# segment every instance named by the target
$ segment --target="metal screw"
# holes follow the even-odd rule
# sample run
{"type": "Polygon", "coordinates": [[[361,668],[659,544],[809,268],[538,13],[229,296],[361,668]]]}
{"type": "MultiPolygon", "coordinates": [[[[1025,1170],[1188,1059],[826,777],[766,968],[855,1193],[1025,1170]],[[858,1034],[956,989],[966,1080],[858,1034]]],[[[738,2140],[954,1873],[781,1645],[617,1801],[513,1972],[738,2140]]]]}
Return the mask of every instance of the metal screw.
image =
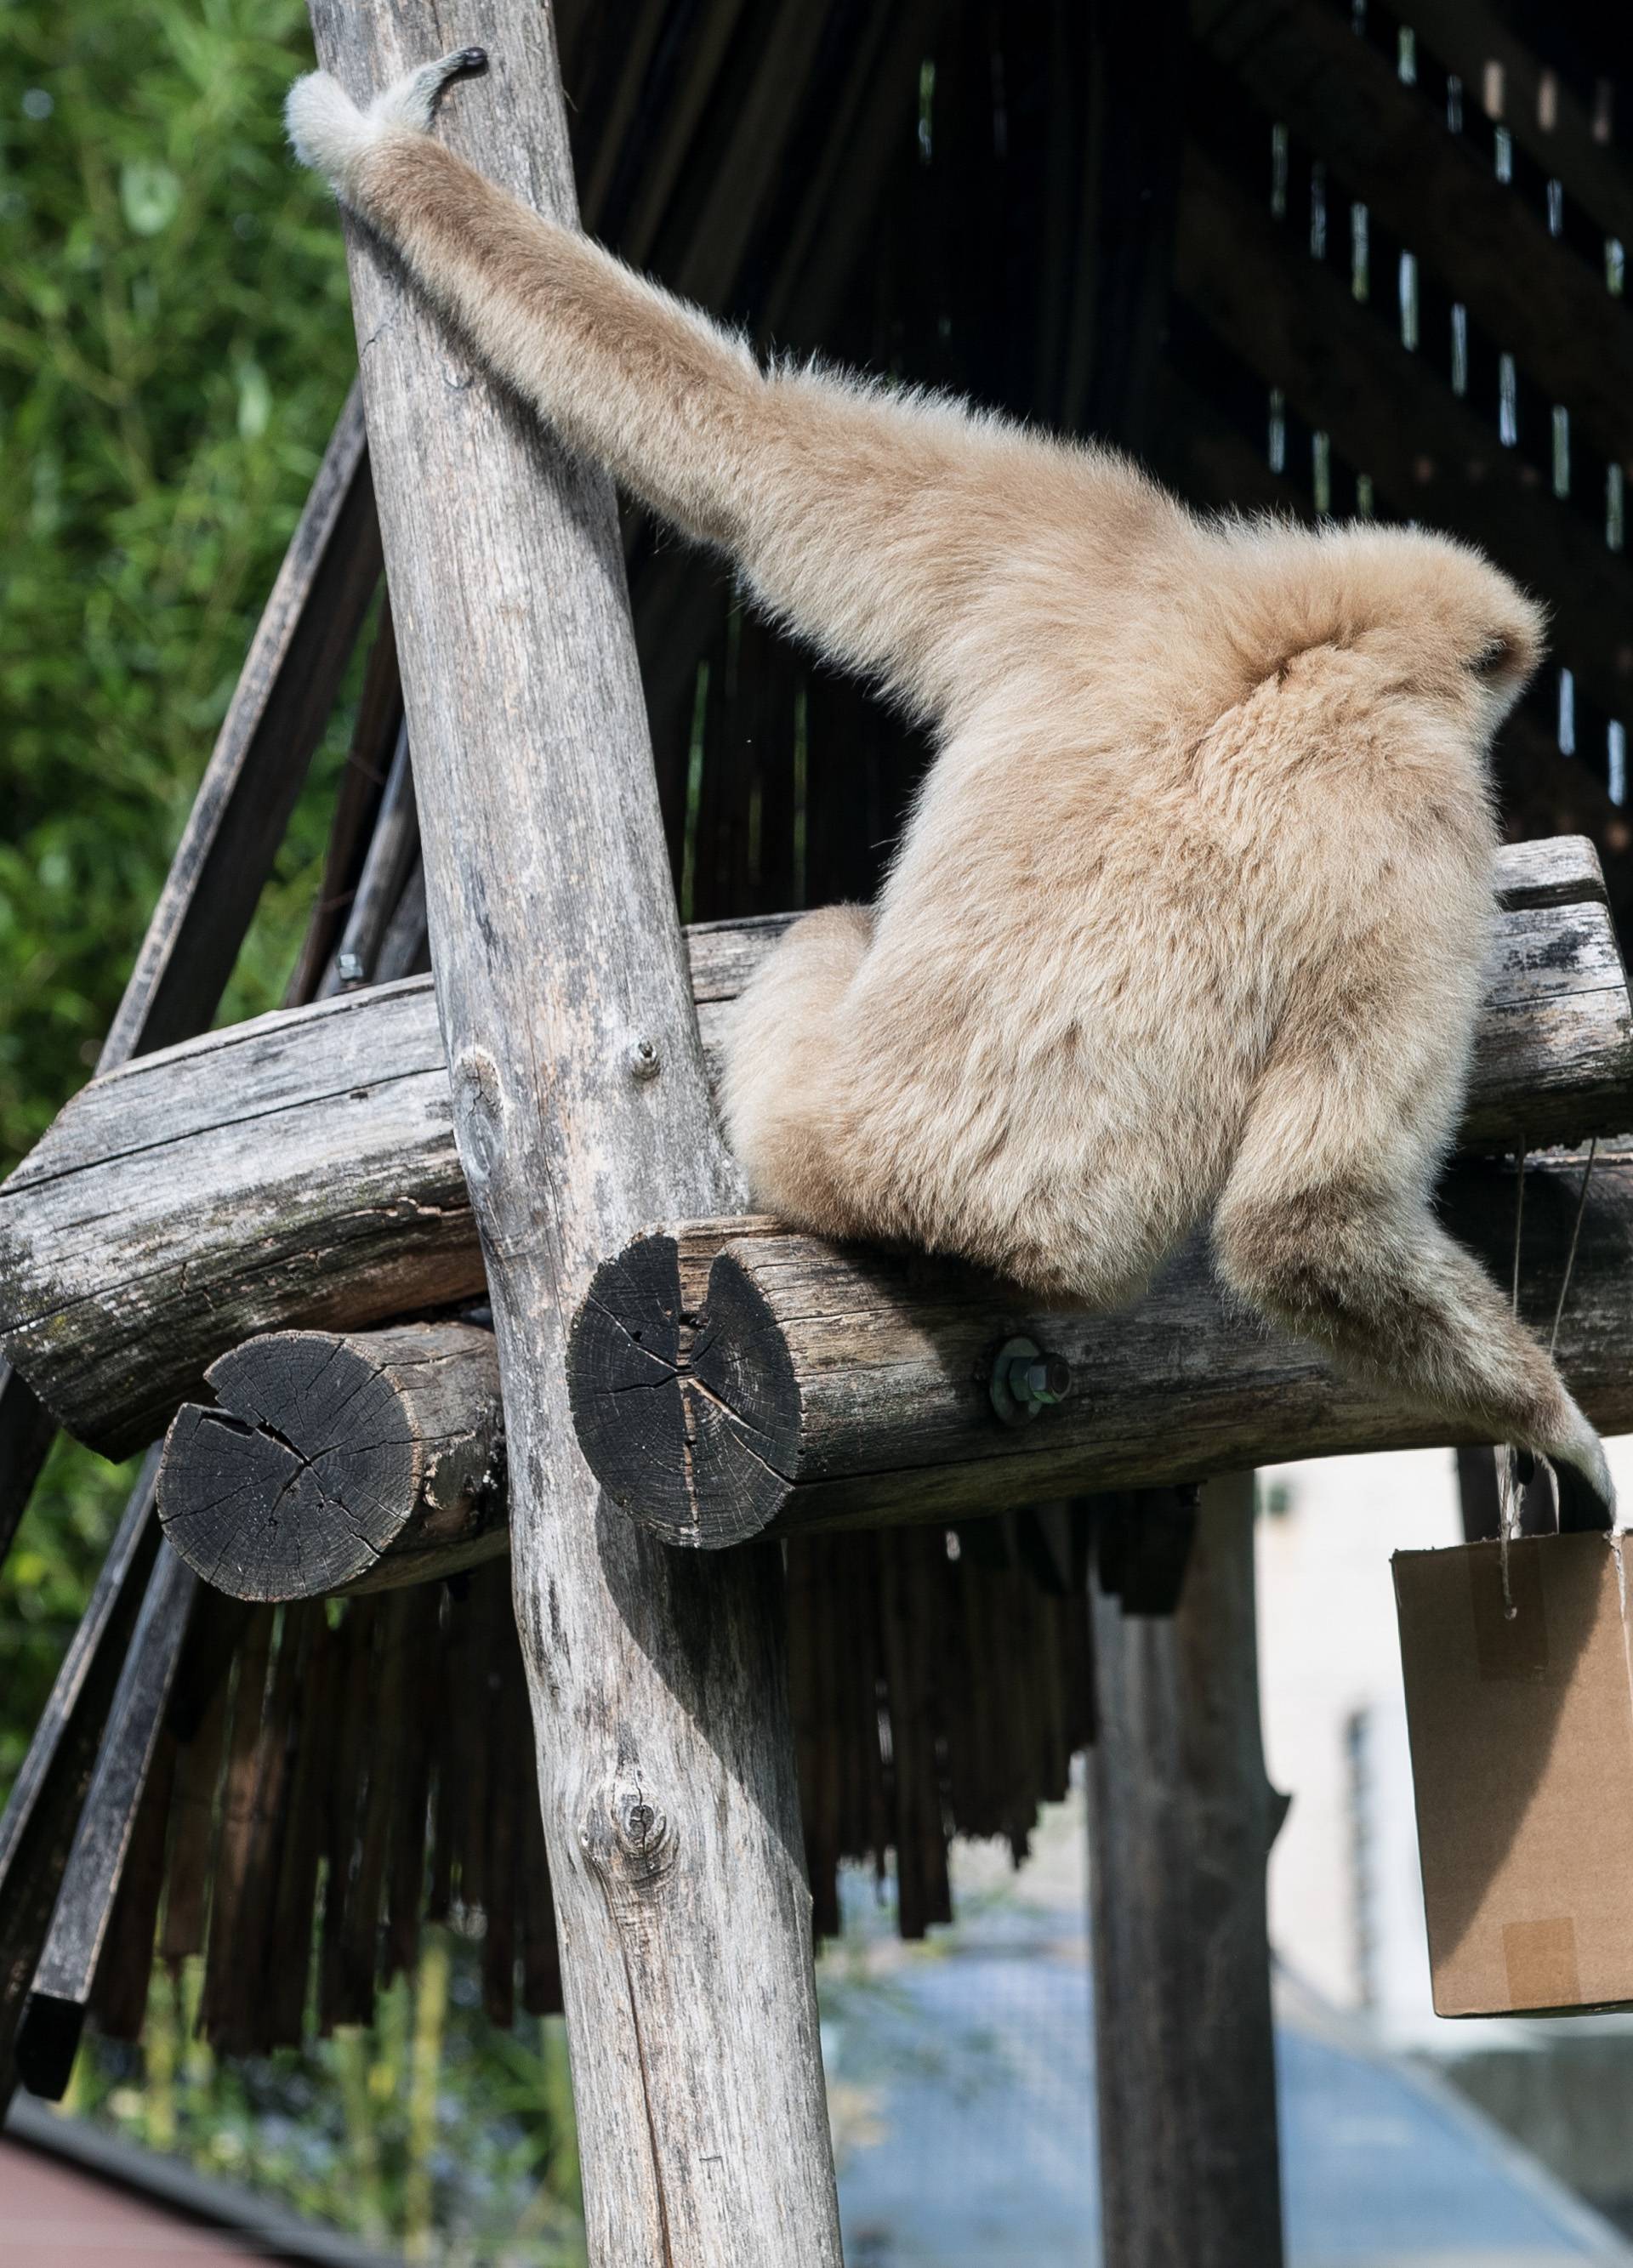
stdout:
{"type": "Polygon", "coordinates": [[[338,954],[336,965],[337,979],[343,987],[350,988],[360,985],[366,981],[366,972],[363,960],[355,951],[346,950],[338,954]]]}
{"type": "Polygon", "coordinates": [[[1072,1381],[1069,1364],[1062,1356],[1044,1351],[1030,1337],[1017,1336],[1006,1341],[995,1357],[989,1382],[989,1397],[999,1418],[1009,1426],[1016,1427],[1033,1422],[1044,1409],[1060,1404],[1069,1395],[1072,1381]]]}
{"type": "Polygon", "coordinates": [[[645,1082],[657,1078],[661,1067],[660,1052],[655,1043],[649,1038],[643,1037],[636,1041],[630,1049],[629,1064],[632,1076],[639,1081],[645,1082]]]}

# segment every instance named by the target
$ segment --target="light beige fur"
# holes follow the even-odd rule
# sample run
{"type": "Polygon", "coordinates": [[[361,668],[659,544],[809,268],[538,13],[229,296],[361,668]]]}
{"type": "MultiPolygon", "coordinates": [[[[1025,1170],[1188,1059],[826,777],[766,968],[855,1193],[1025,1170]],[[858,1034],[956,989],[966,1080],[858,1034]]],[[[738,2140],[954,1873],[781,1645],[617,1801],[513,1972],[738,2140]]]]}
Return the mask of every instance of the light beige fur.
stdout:
{"type": "Polygon", "coordinates": [[[362,113],[326,77],[303,80],[289,98],[291,136],[501,374],[564,435],[688,534],[730,552],[759,603],[936,725],[941,747],[876,909],[836,908],[800,922],[743,998],[731,1033],[724,1097],[729,1133],[761,1203],[824,1234],[899,1240],[978,1259],[1050,1299],[1109,1306],[1127,1300],[1187,1232],[1211,1214],[1219,1269],[1247,1304],[1462,1425],[1561,1459],[1607,1505],[1611,1489],[1597,1438],[1491,1281],[1436,1225],[1429,1198],[1460,1112],[1489,928],[1494,827],[1486,752],[1540,652],[1539,610],[1474,551],[1417,531],[1198,519],[1117,455],[1025,431],[957,404],[800,369],[760,370],[747,348],[587,241],[516,204],[427,135],[436,94],[471,55],[429,66],[362,113]]]}

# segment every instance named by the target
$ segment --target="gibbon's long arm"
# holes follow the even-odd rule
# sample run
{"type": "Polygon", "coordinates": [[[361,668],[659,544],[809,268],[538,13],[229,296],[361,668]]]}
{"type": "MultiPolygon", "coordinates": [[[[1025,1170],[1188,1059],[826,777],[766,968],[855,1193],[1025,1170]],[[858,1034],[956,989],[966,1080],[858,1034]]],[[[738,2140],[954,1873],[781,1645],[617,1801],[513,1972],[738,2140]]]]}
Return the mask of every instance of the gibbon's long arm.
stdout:
{"type": "Polygon", "coordinates": [[[1142,526],[1175,519],[1172,503],[1120,460],[1046,442],[940,399],[915,398],[808,371],[761,371],[745,343],[625,267],[592,241],[544,218],[488,181],[425,131],[447,80],[483,64],[479,50],[424,67],[360,112],[331,78],[314,74],[292,90],[286,116],[297,154],[329,176],[341,199],[387,239],[489,364],[564,435],[683,532],[732,553],[758,597],[843,663],[879,675],[922,712],[944,717],[980,689],[983,615],[993,626],[995,659],[1004,567],[1053,523],[1126,562],[1142,526]]]}

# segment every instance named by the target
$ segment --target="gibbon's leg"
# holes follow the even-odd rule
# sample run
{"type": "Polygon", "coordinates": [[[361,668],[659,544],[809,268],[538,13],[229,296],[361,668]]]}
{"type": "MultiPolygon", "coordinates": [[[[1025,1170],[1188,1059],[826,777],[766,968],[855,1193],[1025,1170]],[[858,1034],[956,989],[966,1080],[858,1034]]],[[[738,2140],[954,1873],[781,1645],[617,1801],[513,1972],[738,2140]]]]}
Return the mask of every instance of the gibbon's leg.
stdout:
{"type": "Polygon", "coordinates": [[[1109,571],[1121,579],[1142,534],[1188,526],[1180,510],[1120,459],[1061,446],[970,415],[952,401],[913,398],[805,371],[760,372],[746,343],[625,268],[590,240],[543,218],[485,180],[425,132],[447,81],[484,64],[481,50],[465,50],[417,70],[361,110],[324,74],[301,79],[288,96],[287,125],[298,155],[329,176],[341,199],[395,247],[417,280],[494,369],[567,438],[688,534],[732,552],[760,598],[848,666],[880,674],[925,714],[944,714],[976,669],[966,636],[976,615],[1001,614],[994,573],[1053,523],[1104,547],[1109,571]]]}
{"type": "Polygon", "coordinates": [[[854,1152],[844,1119],[846,1081],[840,1054],[839,1012],[873,936],[874,915],[868,908],[846,903],[806,916],[793,926],[735,1004],[727,1036],[722,1105],[728,1140],[747,1176],[754,1199],[817,1233],[838,1237],[866,1235],[869,1224],[833,1170],[854,1152]]]}
{"type": "Polygon", "coordinates": [[[1568,1392],[1551,1359],[1511,1314],[1509,1303],[1479,1264],[1439,1226],[1414,1174],[1404,1187],[1393,1184],[1356,1147],[1348,1172],[1329,1155],[1324,1173],[1300,1172],[1288,1079],[1270,1072],[1216,1216],[1213,1241],[1222,1275],[1247,1301],[1270,1319],[1322,1344],[1345,1370],[1394,1388],[1476,1429],[1482,1437],[1548,1454],[1558,1467],[1563,1525],[1609,1526],[1615,1495],[1600,1440],[1568,1392]]]}

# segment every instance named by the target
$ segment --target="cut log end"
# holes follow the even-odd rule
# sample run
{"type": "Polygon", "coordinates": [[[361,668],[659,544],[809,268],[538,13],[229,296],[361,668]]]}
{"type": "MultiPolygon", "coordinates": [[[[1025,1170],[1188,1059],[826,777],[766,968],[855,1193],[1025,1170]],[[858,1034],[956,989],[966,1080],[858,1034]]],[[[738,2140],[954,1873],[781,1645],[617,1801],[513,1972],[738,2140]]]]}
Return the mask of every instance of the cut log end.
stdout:
{"type": "Polygon", "coordinates": [[[491,1333],[464,1324],[434,1324],[344,1336],[316,1332],[280,1332],[248,1341],[217,1361],[207,1374],[217,1406],[183,1405],[168,1431],[158,1484],[160,1521],[176,1551],[208,1582],[240,1599],[272,1602],[392,1586],[462,1568],[504,1548],[501,1423],[497,1366],[491,1333]]]}
{"type": "Polygon", "coordinates": [[[580,1446],[595,1476],[613,1500],[668,1543],[708,1550],[749,1540],[772,1524],[788,1499],[801,1436],[801,1395],[785,1339],[761,1292],[728,1250],[713,1262],[705,1303],[688,1308],[683,1291],[680,1247],[672,1234],[641,1237],[599,1268],[571,1326],[567,1359],[571,1403],[580,1446]]]}

